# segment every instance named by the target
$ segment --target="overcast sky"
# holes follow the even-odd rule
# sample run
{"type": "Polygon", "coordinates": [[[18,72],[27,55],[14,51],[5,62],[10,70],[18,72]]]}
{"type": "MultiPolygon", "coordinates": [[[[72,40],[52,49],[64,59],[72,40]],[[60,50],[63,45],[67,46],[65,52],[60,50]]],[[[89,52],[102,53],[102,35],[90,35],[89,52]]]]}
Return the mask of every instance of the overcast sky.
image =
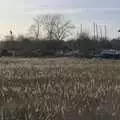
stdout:
{"type": "Polygon", "coordinates": [[[93,22],[95,21],[98,24],[102,25],[106,24],[108,29],[108,34],[111,38],[112,37],[118,36],[117,30],[120,26],[120,1],[118,0],[0,0],[1,4],[0,5],[0,35],[5,35],[9,33],[9,29],[11,29],[13,30],[15,35],[26,33],[28,28],[33,21],[32,20],[32,16],[33,18],[36,14],[53,13],[60,13],[65,14],[65,15],[67,18],[72,20],[74,24],[78,25],[82,23],[84,27],[87,31],[92,31],[93,22]]]}

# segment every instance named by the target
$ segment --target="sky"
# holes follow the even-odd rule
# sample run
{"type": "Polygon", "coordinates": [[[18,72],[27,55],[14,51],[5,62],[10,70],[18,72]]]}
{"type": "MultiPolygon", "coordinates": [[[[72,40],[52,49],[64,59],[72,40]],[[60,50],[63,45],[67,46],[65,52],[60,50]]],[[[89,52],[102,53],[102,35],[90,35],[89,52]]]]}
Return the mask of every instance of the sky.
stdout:
{"type": "Polygon", "coordinates": [[[91,35],[93,32],[93,22],[94,22],[103,28],[104,25],[108,26],[107,27],[107,36],[112,38],[113,37],[118,37],[120,34],[120,33],[117,32],[118,28],[120,28],[120,1],[118,0],[0,0],[0,19],[0,35],[1,37],[5,35],[9,34],[9,30],[12,29],[15,36],[16,35],[23,34],[27,34],[29,26],[33,23],[33,17],[39,14],[54,13],[60,13],[64,15],[65,15],[66,18],[71,20],[73,24],[75,24],[79,29],[81,23],[83,27],[83,30],[89,32],[91,35]]]}

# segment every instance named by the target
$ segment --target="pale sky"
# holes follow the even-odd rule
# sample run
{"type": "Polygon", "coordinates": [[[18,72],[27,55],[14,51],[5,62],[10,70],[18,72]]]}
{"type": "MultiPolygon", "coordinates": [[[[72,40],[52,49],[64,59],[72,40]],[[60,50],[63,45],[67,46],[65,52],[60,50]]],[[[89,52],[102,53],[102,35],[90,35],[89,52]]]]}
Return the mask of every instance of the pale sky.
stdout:
{"type": "Polygon", "coordinates": [[[113,37],[118,37],[117,29],[120,27],[120,1],[118,0],[0,0],[0,13],[1,17],[0,22],[0,34],[1,36],[6,35],[8,34],[10,29],[12,29],[15,35],[28,33],[27,32],[29,31],[27,31],[29,27],[33,22],[32,18],[37,14],[54,13],[60,13],[65,14],[66,18],[72,20],[73,23],[77,25],[83,24],[85,30],[91,32],[91,34],[93,30],[92,29],[93,24],[91,24],[95,21],[98,24],[102,25],[106,24],[107,25],[108,33],[107,31],[108,36],[113,37]]]}

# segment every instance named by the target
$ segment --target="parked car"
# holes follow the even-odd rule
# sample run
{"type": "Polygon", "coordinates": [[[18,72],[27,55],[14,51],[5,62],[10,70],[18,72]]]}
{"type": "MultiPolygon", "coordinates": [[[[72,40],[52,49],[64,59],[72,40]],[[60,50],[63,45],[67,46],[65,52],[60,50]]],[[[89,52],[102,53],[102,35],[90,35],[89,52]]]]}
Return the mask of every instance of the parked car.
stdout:
{"type": "Polygon", "coordinates": [[[116,50],[104,50],[99,54],[98,54],[93,57],[97,58],[110,59],[120,59],[120,52],[116,50]]]}

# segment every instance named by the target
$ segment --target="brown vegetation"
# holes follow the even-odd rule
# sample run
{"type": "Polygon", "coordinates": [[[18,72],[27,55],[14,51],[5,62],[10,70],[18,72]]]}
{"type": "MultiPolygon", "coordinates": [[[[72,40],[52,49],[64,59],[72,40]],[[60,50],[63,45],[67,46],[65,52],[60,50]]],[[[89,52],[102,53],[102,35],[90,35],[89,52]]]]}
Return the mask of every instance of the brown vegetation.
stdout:
{"type": "Polygon", "coordinates": [[[64,120],[75,120],[73,119],[80,120],[120,120],[120,100],[119,102],[120,92],[119,88],[120,86],[120,74],[119,76],[120,69],[119,65],[120,61],[93,60],[89,60],[85,59],[84,60],[63,58],[49,59],[25,59],[15,58],[17,59],[9,58],[1,58],[0,61],[0,110],[1,120],[7,120],[7,117],[12,120],[64,120]]]}

